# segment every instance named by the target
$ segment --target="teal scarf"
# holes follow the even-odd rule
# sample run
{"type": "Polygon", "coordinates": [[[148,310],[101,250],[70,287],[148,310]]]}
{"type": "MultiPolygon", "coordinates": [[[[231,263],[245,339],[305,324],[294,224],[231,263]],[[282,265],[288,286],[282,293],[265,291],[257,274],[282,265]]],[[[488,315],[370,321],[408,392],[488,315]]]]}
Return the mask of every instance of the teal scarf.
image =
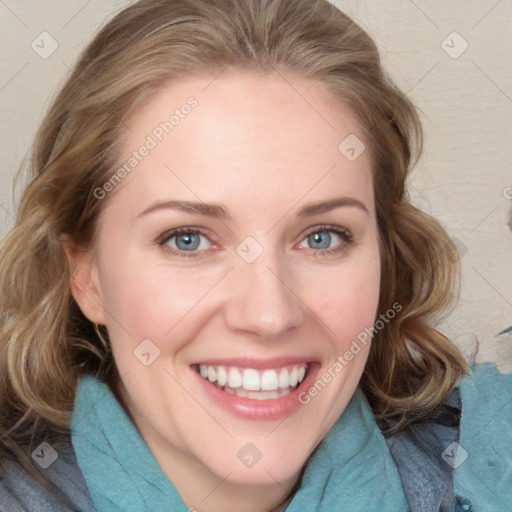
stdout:
{"type": "MultiPolygon", "coordinates": [[[[171,482],[162,471],[147,445],[106,384],[91,376],[84,376],[79,383],[71,424],[72,440],[79,466],[84,476],[97,512],[188,512],[188,508],[171,482]]],[[[285,511],[292,512],[378,510],[382,512],[399,512],[408,510],[399,475],[384,439],[376,423],[372,412],[361,391],[357,390],[345,411],[309,460],[299,489],[285,511]]]]}

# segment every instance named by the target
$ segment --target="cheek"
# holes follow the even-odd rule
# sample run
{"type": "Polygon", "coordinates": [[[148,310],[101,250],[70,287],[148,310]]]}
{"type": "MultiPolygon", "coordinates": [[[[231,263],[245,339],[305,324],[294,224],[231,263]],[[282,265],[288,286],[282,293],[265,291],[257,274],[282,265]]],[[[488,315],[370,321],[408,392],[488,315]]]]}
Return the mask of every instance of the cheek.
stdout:
{"type": "Polygon", "coordinates": [[[335,341],[337,350],[342,350],[349,342],[374,324],[378,306],[380,287],[380,265],[373,264],[348,272],[343,272],[324,281],[323,292],[318,289],[315,301],[315,310],[324,323],[331,329],[329,331],[335,341]]]}
{"type": "MultiPolygon", "coordinates": [[[[129,337],[136,344],[147,338],[152,340],[163,350],[162,340],[169,340],[170,332],[195,308],[212,285],[211,280],[195,276],[181,269],[171,269],[162,265],[151,265],[135,259],[130,262],[127,256],[122,264],[105,270],[109,278],[102,280],[105,284],[102,288],[103,292],[104,306],[110,316],[109,329],[119,334],[123,340],[129,337]]],[[[118,337],[112,336],[113,342],[118,337]]]]}

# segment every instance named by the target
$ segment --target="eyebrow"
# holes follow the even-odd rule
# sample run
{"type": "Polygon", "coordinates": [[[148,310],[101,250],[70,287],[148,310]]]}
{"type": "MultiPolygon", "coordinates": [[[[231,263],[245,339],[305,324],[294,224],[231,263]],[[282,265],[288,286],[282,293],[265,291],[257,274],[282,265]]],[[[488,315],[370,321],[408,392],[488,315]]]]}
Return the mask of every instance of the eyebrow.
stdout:
{"type": "Polygon", "coordinates": [[[369,214],[367,207],[358,199],[350,197],[338,197],[328,200],[320,201],[308,204],[301,208],[297,214],[298,217],[311,216],[327,212],[336,208],[343,207],[355,207],[360,209],[366,213],[369,214]]]}
{"type": "MultiPolygon", "coordinates": [[[[209,204],[201,202],[180,201],[176,200],[165,201],[157,202],[151,205],[135,217],[139,218],[156,211],[169,209],[181,211],[191,214],[195,214],[215,218],[221,220],[228,220],[232,218],[225,206],[221,204],[209,204]]],[[[297,217],[307,217],[316,215],[327,212],[340,207],[355,207],[366,213],[370,213],[367,208],[360,200],[350,197],[337,197],[327,200],[319,201],[305,205],[297,213],[297,217]]]]}

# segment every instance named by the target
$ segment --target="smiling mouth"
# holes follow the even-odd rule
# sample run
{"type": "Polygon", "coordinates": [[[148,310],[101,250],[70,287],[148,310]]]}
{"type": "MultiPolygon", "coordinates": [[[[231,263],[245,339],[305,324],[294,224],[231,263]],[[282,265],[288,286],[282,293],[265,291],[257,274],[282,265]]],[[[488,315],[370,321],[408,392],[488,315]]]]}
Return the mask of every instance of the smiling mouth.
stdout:
{"type": "Polygon", "coordinates": [[[217,388],[225,392],[238,397],[259,400],[277,399],[287,395],[296,390],[306,378],[311,367],[311,363],[297,363],[273,369],[258,370],[253,368],[243,368],[231,366],[213,365],[193,365],[193,369],[204,379],[217,388]]]}

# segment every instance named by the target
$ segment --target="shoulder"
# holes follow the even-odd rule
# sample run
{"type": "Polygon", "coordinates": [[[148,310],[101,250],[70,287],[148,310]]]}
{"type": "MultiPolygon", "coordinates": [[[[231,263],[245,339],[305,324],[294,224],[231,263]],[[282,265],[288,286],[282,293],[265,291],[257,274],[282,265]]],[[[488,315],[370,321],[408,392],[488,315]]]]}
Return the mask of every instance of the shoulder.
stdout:
{"type": "Polygon", "coordinates": [[[461,380],[459,385],[462,401],[462,410],[459,443],[443,455],[444,460],[454,467],[454,486],[457,493],[469,497],[475,511],[500,512],[507,509],[512,500],[512,373],[500,373],[492,362],[470,367],[470,375],[461,380]]]}
{"type": "Polygon", "coordinates": [[[76,457],[71,442],[66,442],[55,449],[48,444],[41,447],[38,453],[43,461],[41,473],[53,483],[61,494],[56,496],[43,487],[31,476],[27,474],[17,462],[9,459],[2,460],[7,470],[6,476],[0,479],[0,512],[94,512],[94,508],[83,476],[77,464],[76,457]]]}

